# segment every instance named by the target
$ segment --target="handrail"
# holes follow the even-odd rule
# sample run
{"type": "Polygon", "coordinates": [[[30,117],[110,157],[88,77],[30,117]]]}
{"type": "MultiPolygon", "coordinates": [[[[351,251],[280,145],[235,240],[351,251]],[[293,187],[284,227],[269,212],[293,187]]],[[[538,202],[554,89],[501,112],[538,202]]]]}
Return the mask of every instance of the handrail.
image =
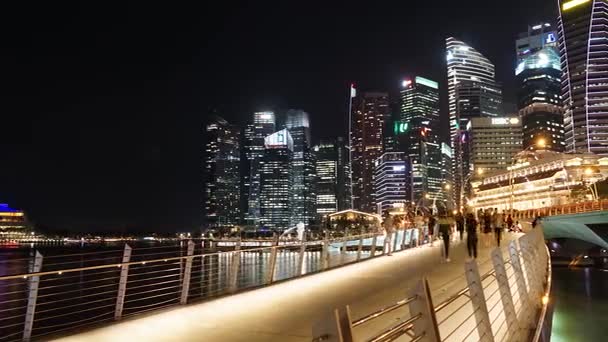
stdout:
{"type": "MultiPolygon", "coordinates": [[[[267,246],[256,248],[241,249],[240,251],[223,251],[208,253],[196,254],[189,256],[168,257],[153,259],[133,261],[122,263],[112,263],[104,265],[100,265],[90,266],[38,272],[24,273],[12,275],[0,276],[0,281],[23,278],[24,279],[34,276],[54,275],[59,274],[101,269],[121,267],[123,266],[140,265],[150,263],[156,263],[181,260],[186,260],[190,258],[203,257],[225,254],[233,254],[236,252],[258,252],[275,248],[285,248],[297,246],[301,246],[302,244],[296,245],[289,245],[267,246]]],[[[377,234],[369,233],[367,234],[350,236],[347,240],[357,240],[366,237],[378,236],[383,234],[377,234]]],[[[302,243],[307,246],[314,242],[322,242],[325,240],[314,240],[302,243]]],[[[340,242],[344,241],[344,237],[340,240],[336,240],[340,242]]]]}
{"type": "MultiPolygon", "coordinates": [[[[540,338],[542,333],[547,311],[548,307],[548,299],[547,302],[543,302],[540,315],[532,341],[536,342],[540,341],[540,338]]],[[[547,264],[548,262],[547,269],[548,274],[547,279],[547,284],[545,288],[544,298],[548,298],[549,294],[551,290],[552,280],[552,273],[551,262],[549,250],[546,245],[545,248],[548,257],[547,264]]]]}
{"type": "Polygon", "coordinates": [[[420,313],[395,326],[390,328],[384,332],[369,341],[372,342],[386,342],[391,341],[400,336],[396,334],[401,333],[411,329],[413,327],[413,323],[421,317],[423,316],[420,313]]]}
{"type": "Polygon", "coordinates": [[[353,322],[353,327],[356,327],[383,315],[389,312],[391,312],[408,304],[417,299],[417,296],[412,296],[412,297],[405,299],[399,301],[394,304],[367,315],[353,322]]]}
{"type": "MultiPolygon", "coordinates": [[[[467,338],[476,330],[483,329],[483,333],[498,334],[498,339],[503,333],[503,339],[507,336],[516,336],[518,328],[508,321],[506,315],[507,310],[516,310],[515,305],[510,299],[505,299],[503,292],[509,291],[519,299],[519,308],[514,315],[530,315],[530,310],[534,310],[535,306],[530,303],[536,299],[521,297],[521,292],[511,292],[513,287],[518,287],[527,293],[534,293],[529,291],[538,291],[540,284],[530,272],[541,272],[543,277],[547,275],[548,279],[543,295],[541,315],[532,341],[539,342],[547,310],[547,299],[551,284],[551,271],[550,256],[544,242],[542,232],[538,230],[530,233],[517,244],[513,241],[508,248],[507,257],[503,259],[505,251],[499,248],[502,267],[496,265],[496,251],[492,252],[492,257],[486,262],[492,262],[495,266],[480,276],[478,272],[479,263],[472,262],[471,266],[466,266],[466,272],[473,272],[473,277],[466,276],[469,284],[437,305],[433,305],[429,285],[424,277],[419,284],[426,290],[416,287],[412,296],[400,300],[395,303],[368,314],[343,327],[349,329],[354,329],[372,320],[381,318],[389,313],[415,301],[421,301],[414,309],[417,314],[372,336],[368,341],[379,342],[394,341],[407,333],[411,341],[420,341],[425,335],[444,340],[451,336],[468,323],[474,315],[477,323],[474,329],[468,333],[467,338]],[[463,304],[451,311],[438,322],[435,315],[445,309],[464,296],[469,297],[463,304]],[[543,258],[536,253],[530,254],[530,249],[540,248],[542,244],[548,257],[546,265],[548,272],[541,269],[538,262],[543,258]],[[500,315],[490,321],[490,316],[500,304],[505,313],[504,320],[496,331],[493,327],[500,315]],[[473,305],[474,311],[464,319],[456,314],[467,304],[473,305]],[[457,326],[446,336],[439,336],[439,327],[446,327],[445,322],[453,322],[448,326],[457,326]],[[413,336],[412,330],[419,319],[423,319],[425,323],[420,326],[422,331],[416,329],[417,336],[413,336]],[[492,277],[496,279],[484,285],[482,283],[492,277]],[[431,323],[435,331],[426,330],[431,323]],[[507,323],[507,332],[500,332],[507,323]],[[515,265],[510,257],[517,258],[515,265]],[[427,305],[429,312],[422,309],[427,305]],[[524,268],[516,266],[521,263],[524,268]],[[510,276],[505,272],[513,272],[510,276]],[[503,293],[496,298],[498,292],[503,293]],[[523,300],[527,304],[521,304],[523,300]]],[[[318,336],[331,336],[320,330],[318,336]]],[[[526,339],[533,337],[526,334],[526,339]]],[[[460,331],[464,335],[466,331],[460,331]]],[[[350,335],[355,332],[351,330],[350,335]]]]}

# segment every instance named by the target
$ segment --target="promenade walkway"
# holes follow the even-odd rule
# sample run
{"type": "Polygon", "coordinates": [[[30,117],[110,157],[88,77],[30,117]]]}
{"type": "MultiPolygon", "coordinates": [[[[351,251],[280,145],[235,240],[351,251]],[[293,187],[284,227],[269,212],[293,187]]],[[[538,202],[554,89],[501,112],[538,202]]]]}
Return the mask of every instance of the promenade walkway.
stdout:
{"type": "MultiPolygon", "coordinates": [[[[441,255],[442,243],[435,243],[434,247],[423,246],[339,268],[262,288],[196,304],[155,312],[149,315],[126,320],[82,333],[56,339],[55,341],[67,342],[84,341],[90,342],[113,341],[253,341],[310,341],[312,337],[312,326],[332,309],[345,304],[350,304],[354,319],[404,298],[415,281],[424,275],[428,276],[434,303],[439,303],[467,285],[464,275],[464,262],[467,258],[466,243],[458,241],[452,243],[451,262],[445,263],[441,255]]],[[[489,255],[494,244],[484,245],[481,238],[478,265],[482,274],[492,267],[489,255]]],[[[367,329],[376,332],[388,327],[405,313],[396,309],[388,319],[370,323],[367,329]]],[[[502,245],[505,249],[508,242],[518,235],[506,234],[502,245]]]]}

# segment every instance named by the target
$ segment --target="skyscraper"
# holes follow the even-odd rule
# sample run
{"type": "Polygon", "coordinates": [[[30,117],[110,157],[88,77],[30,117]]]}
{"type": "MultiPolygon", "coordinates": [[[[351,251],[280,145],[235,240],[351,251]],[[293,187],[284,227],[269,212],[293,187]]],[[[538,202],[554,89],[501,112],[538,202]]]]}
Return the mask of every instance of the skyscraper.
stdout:
{"type": "Polygon", "coordinates": [[[310,126],[310,122],[308,113],[302,110],[289,109],[286,114],[286,121],[285,125],[293,138],[294,143],[293,150],[293,162],[292,167],[293,183],[292,198],[291,202],[292,210],[292,219],[294,225],[301,222],[307,226],[315,217],[315,204],[316,198],[313,184],[315,175],[314,164],[311,148],[310,126]]]}
{"type": "Polygon", "coordinates": [[[441,174],[440,123],[439,86],[437,82],[418,76],[413,79],[407,79],[402,82],[400,109],[400,120],[393,124],[396,140],[401,147],[398,151],[405,151],[408,159],[411,163],[411,200],[424,206],[428,205],[441,193],[444,181],[441,174]]]}
{"type": "Polygon", "coordinates": [[[542,23],[528,28],[527,32],[520,34],[516,42],[516,50],[518,62],[515,72],[519,84],[518,95],[518,105],[519,115],[522,119],[523,133],[523,148],[528,150],[547,149],[560,152],[564,150],[563,110],[561,98],[561,70],[559,53],[557,49],[557,33],[549,23],[542,23]]]}
{"type": "Polygon", "coordinates": [[[564,117],[566,152],[592,152],[604,155],[608,155],[608,81],[608,50],[606,46],[608,39],[608,27],[606,23],[608,19],[608,0],[559,0],[559,17],[558,28],[562,75],[561,92],[565,111],[564,117]]]}
{"type": "Polygon", "coordinates": [[[294,146],[294,141],[288,130],[284,129],[268,136],[264,139],[264,153],[261,161],[260,174],[260,225],[267,228],[285,230],[293,225],[292,213],[293,183],[293,176],[292,165],[294,146]]]}
{"type": "Polygon", "coordinates": [[[470,174],[466,126],[472,117],[495,117],[502,114],[502,92],[500,86],[495,80],[495,74],[494,65],[484,56],[476,50],[465,43],[452,37],[446,39],[447,56],[448,101],[449,109],[451,146],[454,154],[453,165],[454,190],[456,205],[460,207],[465,203],[461,202],[467,191],[470,174]]]}
{"type": "Polygon", "coordinates": [[[268,136],[275,132],[275,113],[267,111],[254,113],[253,123],[246,126],[244,133],[244,148],[242,149],[241,184],[241,209],[245,223],[252,225],[257,225],[260,217],[260,166],[261,159],[264,155],[265,148],[264,139],[268,136]]]}
{"type": "Polygon", "coordinates": [[[480,117],[471,119],[466,127],[469,132],[470,164],[476,173],[486,175],[495,171],[505,170],[514,163],[513,157],[522,150],[522,124],[519,116],[515,116],[484,118],[480,117]]]}
{"type": "Polygon", "coordinates": [[[350,190],[349,152],[347,147],[343,138],[340,137],[335,139],[325,139],[313,148],[316,174],[315,188],[316,198],[316,207],[317,219],[321,219],[322,216],[333,212],[349,209],[351,205],[350,190]]]}
{"type": "Polygon", "coordinates": [[[220,116],[214,116],[205,127],[206,138],[204,162],[205,166],[205,219],[207,227],[214,228],[227,228],[237,225],[240,220],[240,146],[239,141],[240,129],[230,124],[220,116]]]}
{"type": "Polygon", "coordinates": [[[404,207],[411,202],[410,196],[411,192],[410,187],[411,183],[408,157],[405,152],[386,152],[374,162],[375,170],[375,175],[374,190],[376,198],[376,213],[381,214],[398,204],[404,207]]]}
{"type": "Polygon", "coordinates": [[[373,193],[374,191],[374,162],[383,154],[383,135],[384,123],[390,112],[388,93],[374,92],[366,92],[354,99],[351,115],[352,115],[352,125],[350,141],[352,161],[352,175],[353,199],[354,209],[360,210],[366,212],[376,212],[376,207],[373,193]]]}

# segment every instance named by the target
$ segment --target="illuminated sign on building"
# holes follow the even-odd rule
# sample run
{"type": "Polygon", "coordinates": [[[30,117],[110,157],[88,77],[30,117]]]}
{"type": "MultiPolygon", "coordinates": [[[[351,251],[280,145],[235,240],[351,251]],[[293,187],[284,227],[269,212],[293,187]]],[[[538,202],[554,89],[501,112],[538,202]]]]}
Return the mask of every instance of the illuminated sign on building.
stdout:
{"type": "Polygon", "coordinates": [[[591,0],[570,0],[572,1],[564,2],[561,9],[565,11],[580,5],[586,3],[590,1],[591,0]]]}
{"type": "Polygon", "coordinates": [[[418,75],[415,79],[416,84],[421,84],[434,89],[438,89],[438,83],[434,81],[422,77],[418,77],[418,75]]]}
{"type": "Polygon", "coordinates": [[[397,121],[394,124],[394,131],[395,135],[403,134],[404,133],[408,131],[409,125],[407,122],[403,122],[397,121]]]}
{"type": "Polygon", "coordinates": [[[293,151],[293,139],[291,135],[285,128],[284,130],[279,131],[268,136],[264,139],[265,148],[277,148],[286,147],[293,151]]]}
{"type": "Polygon", "coordinates": [[[491,120],[491,124],[494,125],[516,125],[519,123],[519,119],[517,118],[492,118],[491,120]]]}
{"type": "Polygon", "coordinates": [[[410,80],[404,80],[402,83],[402,87],[405,88],[411,85],[412,83],[412,81],[410,80]]]}
{"type": "Polygon", "coordinates": [[[556,42],[557,40],[555,33],[548,33],[546,37],[545,42],[547,44],[551,44],[556,42]]]}

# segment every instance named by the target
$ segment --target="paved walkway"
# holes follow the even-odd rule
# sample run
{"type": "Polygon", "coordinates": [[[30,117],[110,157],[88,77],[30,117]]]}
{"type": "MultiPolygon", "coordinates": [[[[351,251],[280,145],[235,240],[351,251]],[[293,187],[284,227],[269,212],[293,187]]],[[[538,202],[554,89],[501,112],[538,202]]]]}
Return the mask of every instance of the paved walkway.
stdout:
{"type": "MultiPolygon", "coordinates": [[[[89,342],[112,341],[277,341],[311,341],[313,324],[330,310],[341,305],[350,304],[355,319],[404,298],[414,282],[424,275],[428,276],[435,304],[439,303],[466,285],[463,265],[466,258],[466,243],[453,242],[451,263],[442,262],[441,243],[435,243],[435,247],[425,246],[396,253],[391,256],[383,256],[359,263],[258,289],[202,303],[180,307],[158,312],[56,340],[64,342],[85,341],[89,342]]],[[[375,321],[365,325],[364,335],[380,331],[388,327],[407,312],[396,310],[386,319],[375,321]]],[[[481,237],[478,261],[482,275],[492,267],[489,256],[492,246],[485,246],[481,237]]],[[[516,235],[506,234],[502,247],[506,247],[508,241],[514,239],[516,235]]]]}

